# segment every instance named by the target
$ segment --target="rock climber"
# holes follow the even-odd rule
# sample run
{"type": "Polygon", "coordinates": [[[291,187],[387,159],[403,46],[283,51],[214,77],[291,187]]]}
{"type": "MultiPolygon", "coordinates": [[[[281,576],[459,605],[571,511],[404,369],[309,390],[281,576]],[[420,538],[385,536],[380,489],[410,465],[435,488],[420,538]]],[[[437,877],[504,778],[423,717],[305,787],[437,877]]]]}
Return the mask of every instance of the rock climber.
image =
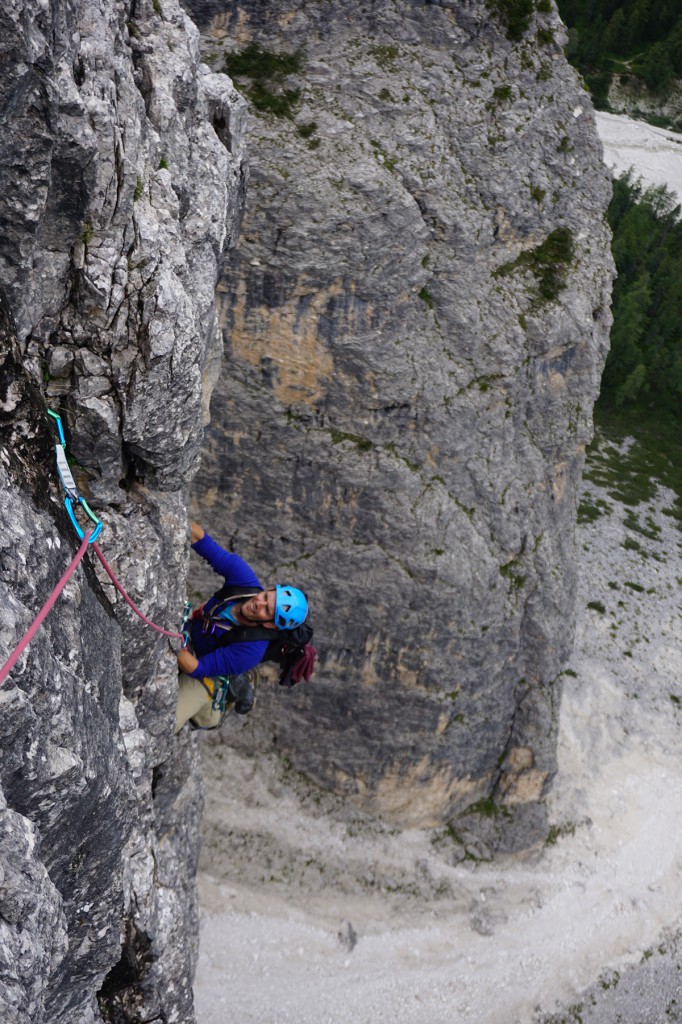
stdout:
{"type": "Polygon", "coordinates": [[[216,728],[221,722],[221,711],[213,705],[217,689],[223,684],[227,702],[233,703],[236,713],[244,714],[251,710],[254,700],[253,688],[246,674],[264,658],[269,644],[268,631],[295,629],[304,622],[308,613],[307,599],[301,591],[289,585],[281,585],[265,590],[248,564],[238,556],[225,550],[196,523],[191,522],[192,548],[225,580],[225,585],[192,614],[185,627],[189,635],[188,645],[177,654],[180,677],[175,732],[179,731],[189,719],[198,728],[216,728]],[[229,684],[220,682],[218,677],[229,678],[229,684]]]}

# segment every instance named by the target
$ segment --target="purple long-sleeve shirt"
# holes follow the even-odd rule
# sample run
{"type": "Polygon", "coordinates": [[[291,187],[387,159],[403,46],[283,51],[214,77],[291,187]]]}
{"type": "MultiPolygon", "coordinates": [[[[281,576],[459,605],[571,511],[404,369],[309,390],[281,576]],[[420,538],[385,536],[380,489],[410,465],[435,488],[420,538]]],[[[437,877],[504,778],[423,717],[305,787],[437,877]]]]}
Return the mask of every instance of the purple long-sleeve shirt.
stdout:
{"type": "MultiPolygon", "coordinates": [[[[215,649],[215,637],[203,633],[201,621],[197,620],[190,624],[190,638],[199,664],[191,674],[195,678],[219,676],[233,677],[257,665],[265,654],[268,644],[267,640],[238,643],[215,649]]],[[[206,533],[201,540],[192,545],[194,551],[207,561],[218,575],[222,576],[227,584],[233,586],[256,587],[263,590],[261,583],[247,563],[238,556],[225,550],[206,533]]],[[[205,610],[208,614],[217,602],[215,596],[206,601],[205,610]]]]}

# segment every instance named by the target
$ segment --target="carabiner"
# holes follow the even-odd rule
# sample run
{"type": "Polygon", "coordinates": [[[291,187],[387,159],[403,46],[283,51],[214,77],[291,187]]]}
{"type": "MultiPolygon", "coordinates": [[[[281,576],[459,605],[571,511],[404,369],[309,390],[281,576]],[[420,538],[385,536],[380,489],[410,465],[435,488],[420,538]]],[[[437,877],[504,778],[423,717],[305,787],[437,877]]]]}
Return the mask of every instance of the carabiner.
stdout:
{"type": "MultiPolygon", "coordinates": [[[[77,494],[76,500],[92,523],[96,524],[89,538],[89,544],[92,544],[98,537],[104,525],[94,514],[83,497],[77,494]]],[[[73,506],[73,499],[68,495],[64,500],[67,512],[76,531],[81,541],[85,534],[76,517],[73,506]]]]}
{"type": "Polygon", "coordinates": [[[84,539],[85,533],[75,516],[74,503],[79,504],[94,527],[87,543],[92,544],[99,536],[104,525],[92,511],[84,498],[80,495],[69,466],[66,454],[66,442],[61,416],[48,408],[48,414],[55,422],[59,439],[55,446],[58,474],[65,493],[64,501],[66,510],[80,540],[84,539]]]}
{"type": "Polygon", "coordinates": [[[183,609],[181,626],[180,631],[183,635],[182,648],[186,650],[190,639],[190,633],[187,624],[191,617],[192,609],[192,602],[186,601],[183,609]]]}
{"type": "Polygon", "coordinates": [[[212,711],[218,711],[222,714],[225,713],[228,694],[229,684],[229,677],[223,676],[214,677],[215,690],[212,705],[212,711]]]}

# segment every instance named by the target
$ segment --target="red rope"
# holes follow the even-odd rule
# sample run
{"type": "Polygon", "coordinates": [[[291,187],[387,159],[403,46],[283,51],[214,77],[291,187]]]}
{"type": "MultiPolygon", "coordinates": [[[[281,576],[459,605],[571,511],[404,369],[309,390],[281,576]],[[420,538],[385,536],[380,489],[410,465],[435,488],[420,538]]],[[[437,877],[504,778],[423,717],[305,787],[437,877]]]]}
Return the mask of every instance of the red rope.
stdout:
{"type": "MultiPolygon", "coordinates": [[[[0,686],[4,683],[19,658],[31,642],[40,626],[53,607],[58,597],[71,576],[83,558],[88,548],[90,532],[87,532],[84,536],[79,549],[76,555],[44,604],[37,616],[12,653],[0,670],[0,686]]],[[[92,547],[108,575],[116,588],[130,607],[142,620],[145,624],[163,635],[184,640],[182,632],[168,631],[157,625],[144,615],[131,599],[107,562],[97,543],[93,542],[92,547]]]]}
{"type": "Polygon", "coordinates": [[[92,547],[109,577],[118,591],[130,607],[141,619],[145,624],[163,635],[184,640],[183,634],[175,631],[169,631],[157,625],[144,615],[141,610],[137,607],[127,593],[107,562],[97,542],[93,542],[92,547]]]}
{"type": "Polygon", "coordinates": [[[19,642],[14,651],[0,670],[0,685],[2,685],[21,655],[30,643],[42,623],[51,610],[64,587],[82,559],[87,549],[90,535],[88,531],[84,536],[79,549],[76,555],[46,601],[32,624],[19,642]]]}

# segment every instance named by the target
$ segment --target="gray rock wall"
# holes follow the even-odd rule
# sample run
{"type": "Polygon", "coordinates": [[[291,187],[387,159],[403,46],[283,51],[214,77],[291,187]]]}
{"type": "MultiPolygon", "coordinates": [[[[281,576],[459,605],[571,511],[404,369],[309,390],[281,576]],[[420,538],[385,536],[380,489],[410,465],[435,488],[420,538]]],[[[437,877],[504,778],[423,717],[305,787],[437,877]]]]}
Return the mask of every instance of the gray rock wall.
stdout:
{"type": "MultiPolygon", "coordinates": [[[[220,309],[226,340],[226,368],[212,402],[212,420],[195,492],[195,514],[213,534],[250,560],[265,580],[290,579],[310,592],[321,664],[313,684],[288,694],[264,685],[250,727],[228,741],[275,745],[311,776],[367,808],[409,825],[438,823],[465,814],[457,828],[474,830],[506,849],[525,846],[547,835],[542,800],[554,772],[561,671],[573,640],[575,498],[608,339],[612,268],[605,214],[610,194],[590,103],[563,55],[564,30],[552,5],[540,3],[518,41],[483,0],[435,3],[187,2],[203,23],[205,58],[219,69],[228,54],[250,52],[257,62],[234,82],[251,100],[251,180],[241,238],[220,283],[220,309]],[[282,71],[262,61],[262,52],[298,56],[299,66],[282,71]],[[289,102],[283,117],[272,114],[272,96],[289,102]]],[[[197,576],[199,589],[209,592],[213,579],[197,576]]]]}
{"type": "Polygon", "coordinates": [[[676,81],[664,96],[652,94],[642,82],[633,76],[628,79],[620,75],[613,75],[610,82],[607,97],[609,110],[636,118],[648,115],[652,117],[652,123],[660,124],[663,117],[670,127],[678,132],[682,121],[682,82],[676,81]]]}
{"type": "MultiPolygon", "coordinates": [[[[199,34],[174,0],[48,0],[40,4],[9,0],[0,10],[0,293],[0,488],[0,661],[4,661],[79,547],[58,488],[48,405],[63,414],[78,486],[104,524],[101,548],[132,596],[152,619],[176,629],[185,595],[188,485],[196,469],[210,394],[222,346],[214,310],[214,287],[224,251],[238,235],[246,177],[243,142],[246,107],[227,79],[199,65],[199,34]]],[[[146,1020],[193,1022],[191,983],[197,952],[195,877],[202,798],[197,747],[190,735],[173,739],[177,669],[166,640],[145,628],[118,598],[93,555],[84,562],[0,693],[0,783],[0,1018],[8,1024],[146,1020]]]]}

